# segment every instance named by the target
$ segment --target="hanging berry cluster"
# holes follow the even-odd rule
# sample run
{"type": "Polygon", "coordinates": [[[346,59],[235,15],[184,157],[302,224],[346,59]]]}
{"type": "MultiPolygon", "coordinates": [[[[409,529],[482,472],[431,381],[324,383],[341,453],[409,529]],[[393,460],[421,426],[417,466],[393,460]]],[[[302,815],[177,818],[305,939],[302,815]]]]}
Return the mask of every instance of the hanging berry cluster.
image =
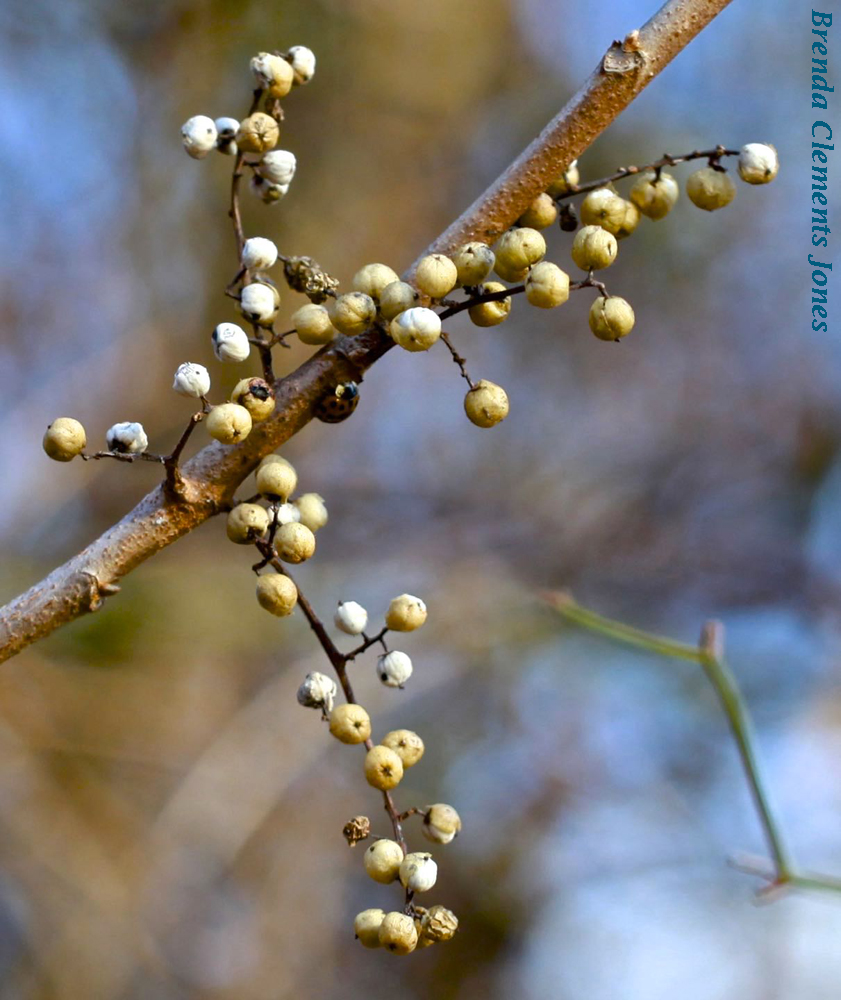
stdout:
{"type": "MultiPolygon", "coordinates": [[[[514,295],[522,292],[530,305],[547,310],[563,305],[572,291],[592,287],[597,293],[589,312],[590,329],[601,341],[620,341],[634,328],[634,308],[593,276],[616,261],[619,241],[631,236],[643,217],[664,219],[679,198],[679,184],[665,168],[690,160],[708,160],[686,180],[686,194],[696,206],[712,212],[731,203],[737,190],[721,160],[738,155],[738,175],[749,184],[766,184],[778,174],[777,153],[771,145],[750,144],[737,151],[720,146],[678,157],[667,156],[645,167],[622,167],[613,176],[581,185],[576,162],[569,165],[494,245],[470,241],[448,254],[433,253],[419,260],[410,284],[384,263],[368,263],[355,273],[350,292],[338,293],[338,282],[309,257],[283,256],[273,239],[244,236],[239,199],[241,179],[250,170],[250,191],[268,206],[280,202],[288,192],[298,165],[294,153],[278,148],[283,98],[315,76],[315,55],[302,45],[284,52],[260,53],[250,61],[257,88],[245,119],[192,117],[181,127],[184,148],[197,160],[215,150],[234,159],[230,208],[239,266],[226,290],[252,332],[229,320],[219,321],[210,338],[214,356],[222,363],[245,363],[256,348],[263,374],[240,379],[227,402],[210,403],[211,375],[203,364],[184,361],[175,372],[173,390],[200,403],[171,454],[150,454],[143,425],[132,421],[117,422],[105,433],[106,450],[86,454],[86,433],[79,421],[63,416],[49,425],[42,446],[56,460],[111,458],[129,462],[139,459],[161,463],[166,469],[165,490],[179,495],[179,458],[195,426],[202,421],[213,438],[225,445],[235,445],[275,411],[275,380],[272,350],[295,334],[303,344],[320,347],[340,337],[354,337],[376,328],[407,352],[425,352],[442,341],[469,385],[463,406],[471,423],[492,428],[509,414],[506,390],[488,379],[472,380],[442,323],[464,310],[477,327],[492,327],[508,319],[514,295]],[[542,231],[558,222],[563,231],[575,232],[569,252],[584,276],[576,282],[558,265],[545,259],[547,247],[542,231]],[[288,286],[310,299],[292,315],[292,329],[279,333],[274,328],[282,297],[269,272],[281,263],[288,286]],[[628,200],[613,185],[634,175],[628,200]],[[571,201],[583,195],[577,212],[571,201]],[[447,298],[460,289],[464,298],[447,298]]],[[[375,646],[381,648],[375,670],[383,685],[401,690],[414,669],[408,653],[388,648],[388,633],[413,631],[424,624],[428,612],[422,599],[404,593],[390,603],[381,629],[369,637],[367,611],[354,601],[339,602],[333,623],[338,631],[362,640],[351,652],[341,652],[288,570],[315,555],[316,533],[328,523],[327,507],[318,493],[304,493],[292,502],[299,476],[288,460],[272,453],[256,469],[256,496],[232,504],[225,529],[231,542],[256,547],[257,602],[273,616],[287,617],[300,607],[335,672],[346,703],[336,704],[338,685],[324,673],[309,673],[297,692],[300,705],[319,710],[333,736],[343,744],[363,745],[365,781],[380,792],[392,828],[390,837],[374,836],[367,816],[351,818],[342,831],[351,846],[370,838],[363,865],[374,882],[399,882],[406,891],[401,909],[366,908],[353,922],[361,944],[401,954],[452,938],[459,921],[445,906],[420,907],[413,899],[436,885],[437,863],[428,851],[409,852],[402,824],[417,815],[425,838],[440,846],[453,841],[462,825],[455,808],[441,803],[398,811],[391,792],[425,752],[422,738],[407,728],[389,732],[375,745],[370,717],[354,696],[347,666],[375,646]]],[[[331,424],[347,418],[360,402],[357,384],[343,381],[318,402],[314,415],[331,424]]]]}

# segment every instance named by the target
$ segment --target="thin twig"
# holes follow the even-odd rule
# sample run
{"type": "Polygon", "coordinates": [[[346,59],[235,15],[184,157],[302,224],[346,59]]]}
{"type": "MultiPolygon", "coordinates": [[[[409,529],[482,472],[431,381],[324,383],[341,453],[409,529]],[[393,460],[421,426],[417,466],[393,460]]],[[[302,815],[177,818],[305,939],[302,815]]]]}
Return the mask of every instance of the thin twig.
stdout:
{"type": "Polygon", "coordinates": [[[384,643],[384,638],[389,630],[385,625],[377,634],[371,637],[366,637],[363,633],[364,642],[349,653],[343,655],[346,662],[350,662],[360,655],[372,646],[378,643],[384,643]]]}
{"type": "Polygon", "coordinates": [[[841,892],[841,879],[797,871],[784,844],[779,825],[773,813],[761,774],[755,747],[756,742],[750,715],[736,679],[724,659],[723,626],[717,622],[708,622],[704,627],[699,645],[695,646],[675,641],[602,616],[581,606],[567,592],[547,592],[541,596],[567,620],[618,642],[640,648],[664,657],[675,658],[700,664],[717,695],[737,746],[742,765],[773,861],[770,867],[762,860],[759,864],[736,862],[733,866],[765,879],[770,883],[763,893],[783,886],[841,892]]]}
{"type": "Polygon", "coordinates": [[[620,167],[612,174],[604,178],[581,185],[573,185],[568,192],[555,197],[555,202],[559,203],[600,188],[630,176],[635,176],[646,171],[655,171],[658,175],[664,167],[671,166],[701,158],[705,158],[712,164],[717,164],[723,156],[738,156],[741,151],[727,149],[721,145],[711,149],[702,151],[696,150],[690,153],[679,156],[673,156],[666,154],[658,160],[643,166],[636,166],[620,167]]]}
{"type": "Polygon", "coordinates": [[[453,360],[459,368],[461,375],[468,383],[471,389],[475,389],[475,384],[466,369],[466,359],[458,353],[452,343],[448,333],[442,331],[440,337],[441,341],[446,345],[451,355],[453,360]]]}

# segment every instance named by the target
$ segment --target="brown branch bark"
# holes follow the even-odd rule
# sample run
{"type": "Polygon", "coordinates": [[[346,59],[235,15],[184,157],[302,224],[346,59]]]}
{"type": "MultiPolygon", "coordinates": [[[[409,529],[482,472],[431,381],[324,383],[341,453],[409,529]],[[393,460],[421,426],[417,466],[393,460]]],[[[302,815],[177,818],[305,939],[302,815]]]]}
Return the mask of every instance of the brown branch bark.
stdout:
{"type": "MultiPolygon", "coordinates": [[[[358,379],[394,344],[374,328],[358,338],[342,338],[325,348],[276,384],[277,406],[273,418],[255,428],[244,443],[236,446],[208,445],[182,468],[183,488],[180,499],[168,498],[161,486],[149,493],[129,514],[78,554],[0,610],[0,662],[63,625],[100,606],[106,597],[118,591],[118,580],[150,557],[226,507],[239,485],[265,454],[278,448],[311,420],[313,404],[341,380],[358,379]]],[[[469,240],[493,241],[510,226],[571,160],[579,156],[662,70],[732,0],[669,0],[638,32],[613,45],[581,89],[512,164],[425,252],[446,252],[469,240]]]]}

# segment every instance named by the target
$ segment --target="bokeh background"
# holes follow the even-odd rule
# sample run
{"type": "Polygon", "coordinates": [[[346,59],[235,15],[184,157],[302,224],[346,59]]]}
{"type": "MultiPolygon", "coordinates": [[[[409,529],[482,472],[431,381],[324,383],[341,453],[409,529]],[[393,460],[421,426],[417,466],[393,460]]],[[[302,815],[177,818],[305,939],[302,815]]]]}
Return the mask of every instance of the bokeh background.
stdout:
{"type": "MultiPolygon", "coordinates": [[[[704,145],[773,141],[784,165],[773,186],[740,189],[728,210],[708,216],[683,199],[665,222],[642,224],[609,273],[609,288],[633,302],[638,327],[620,347],[596,341],[586,327],[587,293],[548,315],[518,302],[504,327],[479,331],[460,319],[450,329],[473,374],[505,385],[512,416],[492,432],[474,428],[462,416],[463,383],[443,348],[419,357],[394,350],[366,376],[358,413],[342,426],[309,425],[287,448],[305,490],[324,494],[332,517],[299,581],[325,617],[341,598],[361,601],[376,619],[397,592],[419,593],[431,608],[428,626],[400,642],[416,663],[406,692],[382,689],[369,659],[354,667],[355,685],[379,732],[406,726],[422,734],[428,751],[396,792],[401,806],[450,801],[463,813],[464,835],[440,851],[435,897],[462,917],[456,940],[400,960],[358,947],[350,926],[360,908],[398,905],[398,891],[370,882],[339,832],[349,816],[367,811],[386,834],[377,794],[363,783],[360,753],[337,744],[294,697],[302,674],[325,665],[303,620],[274,621],[255,605],[249,554],[226,543],[222,521],[211,522],[126,578],[120,598],[0,667],[0,997],[101,1000],[382,996],[658,1000],[821,1000],[839,995],[841,900],[811,895],[755,906],[755,881],[725,866],[736,851],[763,852],[762,838],[724,721],[702,676],[691,666],[634,653],[566,627],[535,598],[540,588],[565,586],[597,610],[692,642],[707,616],[726,622],[730,659],[754,714],[767,780],[789,841],[803,867],[841,873],[841,710],[839,628],[841,343],[836,332],[837,282],[830,285],[831,332],[813,334],[809,315],[809,6],[736,0],[582,158],[583,178],[704,145]]],[[[114,522],[157,481],[153,466],[50,464],[39,448],[44,425],[60,413],[78,416],[97,442],[113,421],[142,419],[157,451],[175,441],[190,407],[169,389],[174,366],[187,358],[211,366],[217,397],[243,375],[213,361],[208,332],[235,313],[221,291],[236,267],[225,207],[230,159],[188,160],[178,127],[190,114],[241,115],[250,100],[249,56],[262,49],[307,43],[320,59],[314,82],[287,98],[282,144],[298,156],[298,175],[281,205],[246,204],[246,231],[275,238],[285,253],[310,253],[345,282],[362,263],[380,259],[400,270],[485,187],[577,88],[611,42],[648,18],[657,0],[424,0],[424,4],[370,0],[7,0],[0,11],[2,394],[0,599],[11,598],[114,522]]],[[[565,266],[570,236],[553,230],[549,256],[565,266]]],[[[277,361],[289,371],[309,353],[297,344],[277,361]]],[[[287,293],[280,328],[302,300],[287,293]]]]}

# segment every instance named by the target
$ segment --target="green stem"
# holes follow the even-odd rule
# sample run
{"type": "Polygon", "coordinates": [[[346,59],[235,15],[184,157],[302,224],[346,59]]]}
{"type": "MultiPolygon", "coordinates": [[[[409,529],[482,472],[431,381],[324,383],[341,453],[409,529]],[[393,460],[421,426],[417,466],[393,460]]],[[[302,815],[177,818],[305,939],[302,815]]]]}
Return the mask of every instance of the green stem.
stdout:
{"type": "Polygon", "coordinates": [[[756,741],[749,713],[735,677],[724,659],[721,624],[709,622],[702,633],[701,643],[697,646],[675,641],[602,616],[577,604],[569,594],[562,592],[549,592],[541,596],[567,620],[615,641],[663,656],[699,663],[714,688],[737,746],[740,758],[773,860],[774,872],[766,875],[757,870],[755,874],[765,877],[775,886],[787,886],[806,889],[841,892],[841,879],[797,872],[785,847],[779,826],[772,810],[761,774],[755,748],[756,741]]]}

